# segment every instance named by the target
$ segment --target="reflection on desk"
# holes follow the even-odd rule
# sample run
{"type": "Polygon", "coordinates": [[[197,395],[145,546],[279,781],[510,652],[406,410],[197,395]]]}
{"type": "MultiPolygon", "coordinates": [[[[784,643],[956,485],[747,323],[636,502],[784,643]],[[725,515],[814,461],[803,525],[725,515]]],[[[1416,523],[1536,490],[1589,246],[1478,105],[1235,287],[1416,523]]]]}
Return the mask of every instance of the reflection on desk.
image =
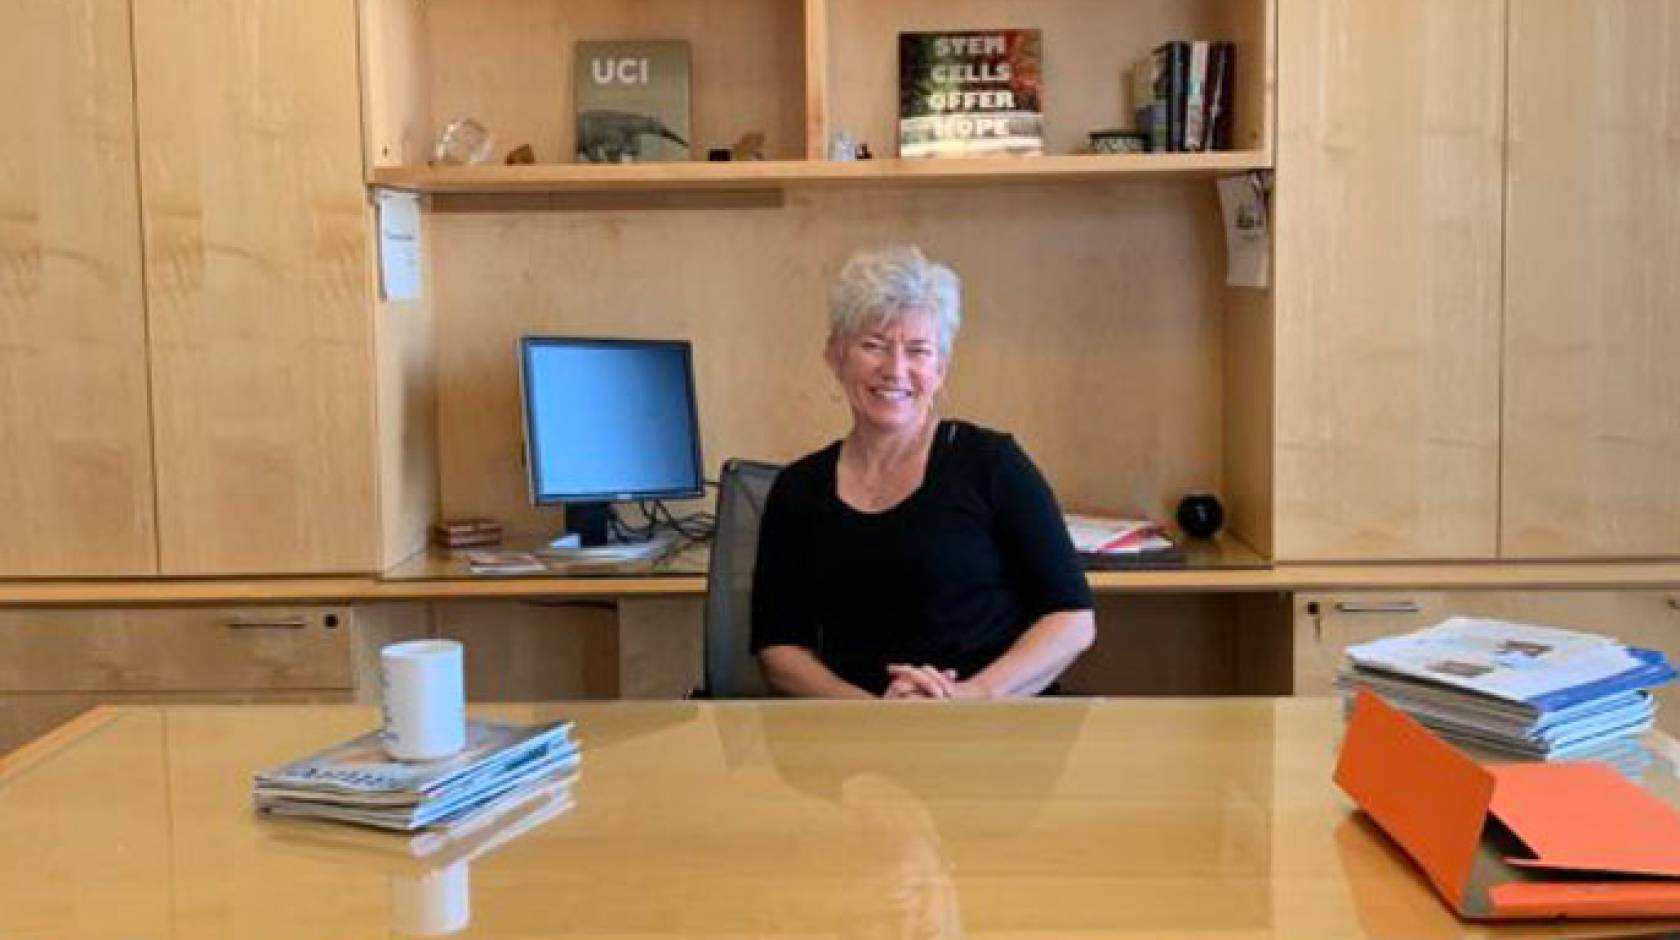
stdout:
{"type": "Polygon", "coordinates": [[[555,558],[539,559],[548,567],[546,572],[527,574],[474,574],[468,562],[468,552],[486,550],[535,554],[545,541],[536,535],[507,538],[502,545],[467,549],[430,548],[385,571],[380,579],[390,582],[457,580],[493,580],[563,578],[614,578],[705,577],[709,560],[709,543],[684,540],[674,551],[657,558],[626,561],[591,561],[569,562],[555,558]]]}
{"type": "MultiPolygon", "coordinates": [[[[1118,936],[1152,937],[1593,936],[1660,929],[1661,923],[1540,924],[1512,931],[1459,923],[1376,829],[1361,825],[1330,779],[1342,723],[1334,700],[1221,699],[1057,700],[998,703],[585,703],[479,709],[479,714],[526,722],[574,718],[586,757],[570,808],[471,858],[470,880],[448,866],[425,872],[439,918],[403,920],[391,879],[410,863],[296,846],[290,822],[256,818],[248,804],[249,773],[375,725],[374,710],[347,706],[180,707],[126,710],[0,771],[0,840],[10,849],[0,855],[0,936],[334,938],[430,929],[466,907],[474,937],[859,936],[971,937],[1118,936]]],[[[1678,791],[1671,767],[1661,760],[1643,783],[1672,800],[1678,791]]]]}
{"type": "MultiPolygon", "coordinates": [[[[677,550],[658,559],[647,561],[569,564],[553,559],[543,559],[550,569],[542,574],[473,574],[467,559],[468,551],[483,550],[534,553],[543,543],[541,536],[512,536],[501,545],[474,549],[444,549],[435,547],[415,555],[382,573],[381,581],[398,583],[416,581],[541,579],[546,578],[705,577],[711,548],[707,542],[684,541],[677,550]]],[[[1142,571],[1184,572],[1266,570],[1271,563],[1239,539],[1223,533],[1212,539],[1186,539],[1183,560],[1166,563],[1138,560],[1130,565],[1118,560],[1103,572],[1092,571],[1089,575],[1096,587],[1107,572],[1142,571]]]]}

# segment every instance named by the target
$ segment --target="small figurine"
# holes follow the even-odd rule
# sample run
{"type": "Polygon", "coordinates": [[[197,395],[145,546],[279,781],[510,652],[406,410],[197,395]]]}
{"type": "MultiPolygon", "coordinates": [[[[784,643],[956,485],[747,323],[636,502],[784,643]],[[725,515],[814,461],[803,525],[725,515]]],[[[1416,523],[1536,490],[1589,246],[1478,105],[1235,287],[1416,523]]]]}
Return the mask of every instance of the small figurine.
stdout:
{"type": "Polygon", "coordinates": [[[607,110],[582,111],[578,116],[577,158],[581,162],[615,163],[634,162],[642,157],[642,142],[644,138],[665,139],[685,148],[690,144],[654,117],[640,114],[607,110]]]}
{"type": "Polygon", "coordinates": [[[857,145],[856,156],[856,160],[869,160],[874,157],[867,142],[861,142],[857,145]]]}
{"type": "Polygon", "coordinates": [[[505,158],[505,165],[526,165],[535,163],[534,151],[528,143],[519,146],[508,152],[505,158]]]}
{"type": "Polygon", "coordinates": [[[758,131],[751,131],[742,135],[731,149],[732,158],[737,161],[748,160],[764,160],[765,133],[758,131]]]}

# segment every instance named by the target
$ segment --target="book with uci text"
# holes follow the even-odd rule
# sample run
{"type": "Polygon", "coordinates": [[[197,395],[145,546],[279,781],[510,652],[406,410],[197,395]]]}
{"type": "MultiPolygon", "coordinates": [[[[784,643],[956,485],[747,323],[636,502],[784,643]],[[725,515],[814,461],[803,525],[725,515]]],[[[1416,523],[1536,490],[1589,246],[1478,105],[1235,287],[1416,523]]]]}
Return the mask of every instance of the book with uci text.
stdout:
{"type": "Polygon", "coordinates": [[[578,161],[605,163],[691,160],[690,50],[687,41],[579,41],[575,48],[573,87],[576,122],[575,152],[578,161]]]}

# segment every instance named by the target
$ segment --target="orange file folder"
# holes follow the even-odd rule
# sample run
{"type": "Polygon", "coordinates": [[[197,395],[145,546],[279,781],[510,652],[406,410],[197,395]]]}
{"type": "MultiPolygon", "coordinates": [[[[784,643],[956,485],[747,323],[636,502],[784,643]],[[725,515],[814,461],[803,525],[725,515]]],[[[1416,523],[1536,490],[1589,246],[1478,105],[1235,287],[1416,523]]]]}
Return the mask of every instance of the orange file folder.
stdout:
{"type": "Polygon", "coordinates": [[[1680,812],[1602,763],[1481,765],[1368,691],[1360,691],[1342,749],[1334,781],[1415,860],[1444,899],[1463,917],[1478,919],[1638,917],[1680,917],[1680,812]]]}

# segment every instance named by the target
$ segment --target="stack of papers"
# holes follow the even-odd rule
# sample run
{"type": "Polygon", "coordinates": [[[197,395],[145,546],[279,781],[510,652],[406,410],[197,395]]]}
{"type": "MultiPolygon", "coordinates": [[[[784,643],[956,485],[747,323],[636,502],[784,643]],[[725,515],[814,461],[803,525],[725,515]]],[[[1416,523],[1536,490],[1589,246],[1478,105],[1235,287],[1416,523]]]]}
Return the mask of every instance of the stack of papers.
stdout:
{"type": "Polygon", "coordinates": [[[1124,519],[1066,514],[1064,520],[1071,540],[1082,561],[1091,567],[1103,567],[1105,562],[1116,562],[1123,566],[1127,561],[1144,562],[1183,561],[1182,550],[1175,544],[1162,524],[1148,519],[1124,519]]]}
{"type": "Polygon", "coordinates": [[[554,798],[557,787],[566,787],[579,762],[578,746],[570,739],[571,721],[532,727],[469,719],[466,746],[454,757],[428,762],[398,762],[386,756],[377,730],[255,777],[254,802],[259,811],[280,816],[317,817],[396,831],[460,827],[483,815],[495,815],[512,805],[522,803],[538,789],[554,798]]]}
{"type": "Polygon", "coordinates": [[[1372,691],[1445,738],[1501,756],[1546,759],[1588,759],[1614,741],[1634,737],[1653,728],[1656,705],[1648,690],[1674,680],[1677,673],[1660,652],[1625,646],[1609,637],[1561,629],[1474,618],[1455,618],[1417,632],[1350,647],[1337,683],[1350,703],[1359,688],[1372,691]]]}
{"type": "Polygon", "coordinates": [[[549,572],[549,567],[532,553],[512,551],[470,551],[465,554],[472,574],[545,574],[549,572]]]}

